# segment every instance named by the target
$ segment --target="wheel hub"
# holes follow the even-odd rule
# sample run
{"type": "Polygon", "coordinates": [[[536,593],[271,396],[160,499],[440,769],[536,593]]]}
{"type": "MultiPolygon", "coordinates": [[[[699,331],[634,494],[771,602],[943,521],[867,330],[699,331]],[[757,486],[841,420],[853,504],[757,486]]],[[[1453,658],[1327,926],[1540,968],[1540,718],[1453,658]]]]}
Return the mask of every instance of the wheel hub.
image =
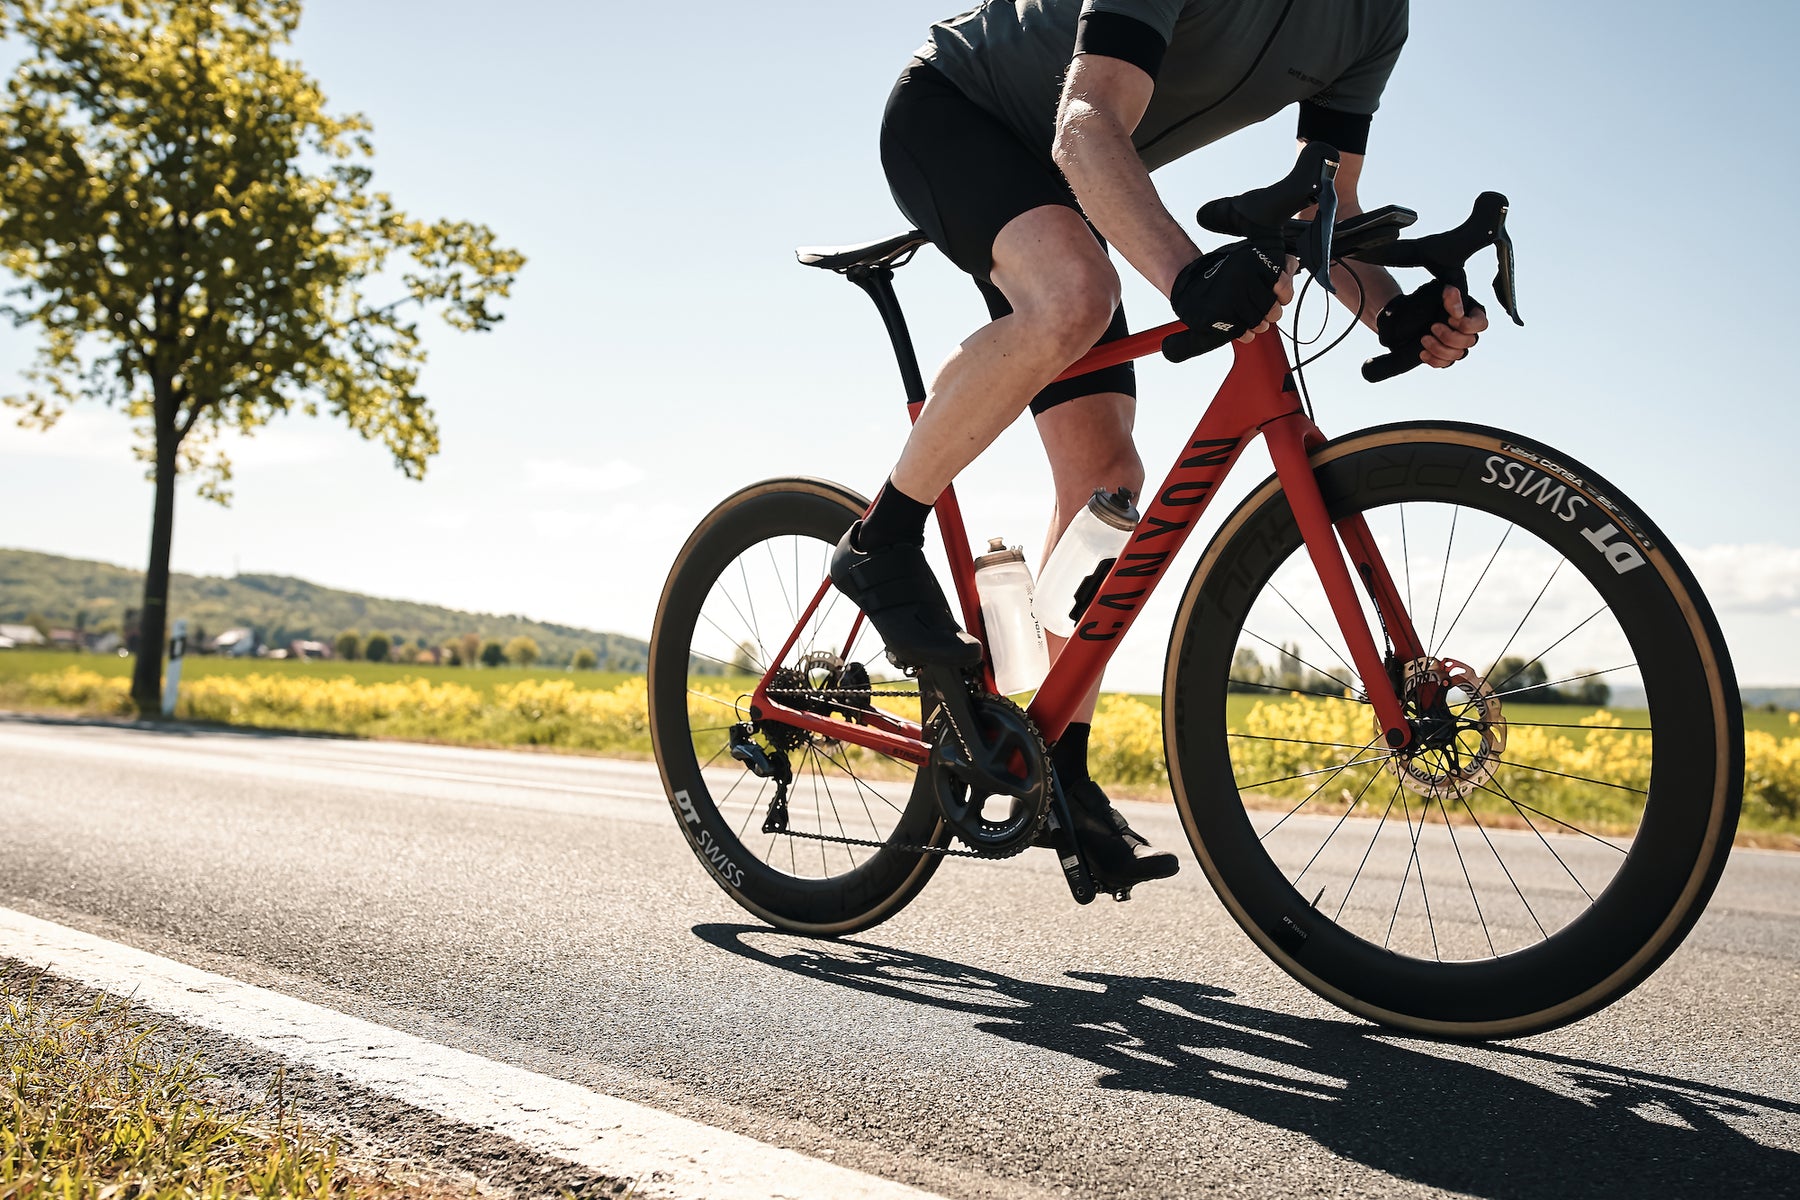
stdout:
{"type": "Polygon", "coordinates": [[[1506,728],[1500,700],[1489,683],[1466,664],[1454,659],[1420,658],[1405,664],[1401,697],[1413,734],[1410,745],[1388,757],[1388,766],[1406,788],[1430,800],[1459,799],[1488,784],[1506,747],[1506,728]]]}

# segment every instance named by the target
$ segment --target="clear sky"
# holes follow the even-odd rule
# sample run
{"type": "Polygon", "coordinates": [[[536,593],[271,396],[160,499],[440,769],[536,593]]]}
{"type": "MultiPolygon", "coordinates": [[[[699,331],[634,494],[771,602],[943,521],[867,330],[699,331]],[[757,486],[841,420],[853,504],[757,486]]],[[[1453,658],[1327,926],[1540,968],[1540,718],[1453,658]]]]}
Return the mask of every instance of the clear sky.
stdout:
{"type": "MultiPolygon", "coordinates": [[[[289,420],[235,450],[237,503],[223,511],[184,493],[177,510],[174,567],[191,573],[278,572],[368,592],[648,635],[660,584],[688,529],[739,484],[805,472],[873,491],[898,451],[906,419],[874,310],[842,280],[793,265],[794,245],[868,239],[902,229],[876,161],[878,118],[892,79],[950,0],[653,4],[440,0],[310,0],[297,52],[339,108],[364,111],[375,123],[377,183],[415,212],[485,221],[532,259],[497,334],[436,336],[425,384],[442,421],[444,450],[422,485],[405,481],[379,450],[327,421],[289,420]]],[[[1800,684],[1800,490],[1792,457],[1798,431],[1783,271],[1800,179],[1787,118],[1800,101],[1790,58],[1800,24],[1791,2],[1421,4],[1374,128],[1363,200],[1417,208],[1423,231],[1458,223],[1480,189],[1510,194],[1524,328],[1496,327],[1468,363],[1371,388],[1353,373],[1374,342],[1362,333],[1308,375],[1326,432],[1428,415],[1489,423],[1543,439],[1612,479],[1684,548],[1720,611],[1744,683],[1800,684]]],[[[47,436],[0,425],[0,544],[143,565],[151,503],[120,415],[94,407],[47,436]]],[[[976,538],[1000,534],[1037,552],[1048,510],[1048,474],[1033,433],[1021,422],[959,484],[976,538]]],[[[1159,172],[1156,181],[1175,214],[1282,174],[1292,153],[1290,112],[1159,172]]],[[[1225,370],[1223,356],[1181,366],[1141,364],[1139,445],[1157,479],[1225,370]]],[[[930,251],[899,277],[923,361],[934,362],[983,318],[975,291],[930,251]]],[[[1122,648],[1112,683],[1153,690],[1178,586],[1169,585],[1122,648]]],[[[0,391],[14,391],[30,333],[0,329],[0,391]]],[[[1139,328],[1165,319],[1166,306],[1141,280],[1127,280],[1126,304],[1139,328]]],[[[1246,458],[1233,492],[1240,495],[1267,467],[1246,458]]]]}

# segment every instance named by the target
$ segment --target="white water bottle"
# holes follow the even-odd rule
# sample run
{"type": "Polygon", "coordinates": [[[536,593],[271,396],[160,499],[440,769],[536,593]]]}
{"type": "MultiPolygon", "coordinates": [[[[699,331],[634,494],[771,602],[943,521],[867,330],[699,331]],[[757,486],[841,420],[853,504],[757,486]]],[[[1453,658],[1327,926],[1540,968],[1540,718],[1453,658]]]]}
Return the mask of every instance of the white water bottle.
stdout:
{"type": "Polygon", "coordinates": [[[1140,519],[1129,490],[1121,488],[1112,494],[1097,488],[1087,505],[1075,516],[1056,545],[1039,578],[1036,593],[1036,615],[1045,632],[1065,639],[1075,633],[1077,594],[1083,584],[1102,565],[1116,559],[1140,519]]]}
{"type": "Polygon", "coordinates": [[[984,627],[999,693],[1009,695],[1035,689],[1047,674],[1049,663],[1046,640],[1033,612],[1033,581],[1020,547],[1006,548],[999,537],[989,541],[989,552],[975,559],[975,577],[984,627]]]}

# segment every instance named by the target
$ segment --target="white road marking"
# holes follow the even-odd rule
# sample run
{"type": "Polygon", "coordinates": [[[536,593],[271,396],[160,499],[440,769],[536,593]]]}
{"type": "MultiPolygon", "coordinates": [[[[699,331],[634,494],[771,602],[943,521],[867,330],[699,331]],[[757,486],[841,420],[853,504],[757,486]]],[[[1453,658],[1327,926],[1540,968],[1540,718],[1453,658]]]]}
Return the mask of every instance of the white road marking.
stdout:
{"type": "Polygon", "coordinates": [[[634,1197],[740,1200],[813,1197],[921,1200],[931,1194],[523,1069],[449,1048],[363,1020],[18,912],[0,907],[0,954],[117,996],[131,996],[146,1008],[236,1038],[462,1124],[492,1131],[541,1153],[635,1182],[634,1197]]]}

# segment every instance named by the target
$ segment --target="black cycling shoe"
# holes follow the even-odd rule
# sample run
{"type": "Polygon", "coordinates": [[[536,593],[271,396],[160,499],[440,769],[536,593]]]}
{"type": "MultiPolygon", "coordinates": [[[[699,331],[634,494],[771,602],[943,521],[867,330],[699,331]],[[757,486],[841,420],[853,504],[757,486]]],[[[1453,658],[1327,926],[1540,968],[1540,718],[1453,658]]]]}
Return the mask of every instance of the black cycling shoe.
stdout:
{"type": "Polygon", "coordinates": [[[843,535],[832,556],[829,573],[837,589],[858,606],[883,638],[891,657],[902,667],[974,667],[982,661],[982,645],[956,625],[938,581],[925,559],[922,547],[903,543],[863,550],[856,541],[863,524],[859,520],[843,535]]]}
{"type": "Polygon", "coordinates": [[[1143,837],[1130,828],[1123,815],[1111,805],[1100,785],[1089,779],[1075,783],[1067,792],[1076,834],[1098,887],[1103,891],[1127,891],[1138,883],[1171,877],[1179,872],[1180,863],[1176,854],[1153,849],[1143,837]]]}

